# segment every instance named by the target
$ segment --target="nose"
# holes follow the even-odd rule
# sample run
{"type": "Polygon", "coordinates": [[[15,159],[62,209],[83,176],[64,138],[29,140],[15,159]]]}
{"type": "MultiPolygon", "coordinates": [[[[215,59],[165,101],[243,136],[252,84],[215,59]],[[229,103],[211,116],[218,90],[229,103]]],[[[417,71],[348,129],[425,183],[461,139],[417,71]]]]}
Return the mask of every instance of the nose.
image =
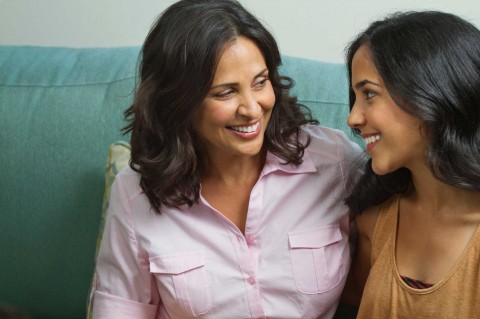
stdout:
{"type": "Polygon", "coordinates": [[[358,129],[365,125],[366,123],[366,119],[364,111],[357,103],[354,103],[347,120],[347,124],[353,129],[358,129]]]}
{"type": "Polygon", "coordinates": [[[239,101],[239,105],[237,111],[239,115],[252,119],[255,119],[261,116],[262,110],[259,99],[257,99],[255,95],[249,92],[250,93],[244,93],[241,97],[239,101]]]}

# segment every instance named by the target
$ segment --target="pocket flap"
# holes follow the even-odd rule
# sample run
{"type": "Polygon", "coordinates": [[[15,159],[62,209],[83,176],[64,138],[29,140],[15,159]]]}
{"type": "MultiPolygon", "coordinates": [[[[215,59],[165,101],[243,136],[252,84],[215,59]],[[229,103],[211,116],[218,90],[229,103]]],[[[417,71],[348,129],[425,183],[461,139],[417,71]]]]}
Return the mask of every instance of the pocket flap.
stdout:
{"type": "Polygon", "coordinates": [[[327,225],[307,230],[290,232],[288,233],[289,239],[289,243],[291,248],[317,248],[324,247],[330,244],[340,241],[342,237],[338,224],[333,224],[331,225],[327,225]]]}
{"type": "Polygon", "coordinates": [[[178,274],[200,267],[205,266],[205,257],[203,252],[190,252],[188,253],[182,253],[167,255],[157,256],[149,258],[150,268],[150,272],[153,273],[178,274]]]}

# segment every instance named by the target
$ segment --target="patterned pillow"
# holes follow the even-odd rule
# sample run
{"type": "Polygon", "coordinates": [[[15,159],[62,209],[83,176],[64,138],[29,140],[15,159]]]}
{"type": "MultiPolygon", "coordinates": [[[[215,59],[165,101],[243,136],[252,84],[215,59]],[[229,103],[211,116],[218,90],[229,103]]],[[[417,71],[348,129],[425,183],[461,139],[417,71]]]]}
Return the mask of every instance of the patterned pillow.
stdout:
{"type": "MultiPolygon", "coordinates": [[[[116,175],[125,167],[129,164],[131,148],[129,143],[122,141],[118,141],[109,146],[106,166],[105,181],[105,187],[103,197],[100,225],[99,234],[97,240],[95,258],[96,259],[101,242],[109,205],[111,187],[116,175]]],[[[87,318],[92,318],[91,307],[91,301],[93,293],[93,288],[95,280],[95,273],[90,289],[90,293],[87,302],[87,318]]]]}

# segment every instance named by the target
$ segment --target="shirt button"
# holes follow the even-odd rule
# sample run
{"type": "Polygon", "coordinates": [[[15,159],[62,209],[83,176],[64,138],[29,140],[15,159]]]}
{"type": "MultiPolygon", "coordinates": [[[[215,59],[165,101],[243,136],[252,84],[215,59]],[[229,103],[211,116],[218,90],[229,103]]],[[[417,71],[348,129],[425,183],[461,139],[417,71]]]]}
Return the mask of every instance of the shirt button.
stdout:
{"type": "Polygon", "coordinates": [[[251,276],[248,280],[248,282],[250,285],[254,285],[256,282],[257,281],[253,278],[251,276]]]}
{"type": "Polygon", "coordinates": [[[254,237],[250,235],[249,234],[246,238],[246,241],[248,245],[252,245],[254,242],[254,237]]]}

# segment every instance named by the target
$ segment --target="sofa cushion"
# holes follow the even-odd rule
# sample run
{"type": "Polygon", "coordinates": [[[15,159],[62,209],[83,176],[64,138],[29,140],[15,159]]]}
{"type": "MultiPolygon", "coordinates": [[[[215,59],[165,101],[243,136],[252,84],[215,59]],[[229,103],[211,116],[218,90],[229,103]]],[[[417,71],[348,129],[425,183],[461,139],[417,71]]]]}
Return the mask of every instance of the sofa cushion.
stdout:
{"type": "Polygon", "coordinates": [[[281,74],[289,76],[293,78],[296,84],[291,92],[298,97],[298,101],[309,108],[316,119],[324,126],[341,129],[355,142],[360,143],[359,139],[353,136],[352,132],[346,122],[349,113],[348,90],[348,73],[344,64],[334,63],[330,63],[287,56],[282,57],[283,63],[280,69],[281,74]]]}
{"type": "Polygon", "coordinates": [[[129,138],[122,136],[120,130],[123,125],[123,112],[131,102],[135,81],[135,71],[139,48],[80,49],[30,47],[0,47],[0,168],[0,210],[2,218],[0,225],[0,265],[0,299],[25,310],[34,317],[45,318],[85,318],[85,301],[94,266],[95,242],[98,230],[104,185],[105,158],[108,145],[117,140],[129,138]]]}

